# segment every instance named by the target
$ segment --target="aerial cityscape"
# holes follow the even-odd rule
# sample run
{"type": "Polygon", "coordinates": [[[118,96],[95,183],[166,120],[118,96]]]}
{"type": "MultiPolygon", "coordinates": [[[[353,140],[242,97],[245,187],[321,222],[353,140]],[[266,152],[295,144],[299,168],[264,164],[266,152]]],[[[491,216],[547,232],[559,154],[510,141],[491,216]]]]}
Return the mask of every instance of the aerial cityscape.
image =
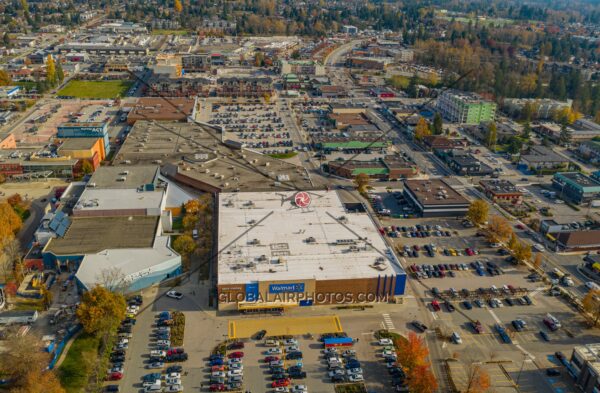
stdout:
{"type": "Polygon", "coordinates": [[[596,0],[405,0],[328,2],[312,0],[186,0],[80,1],[0,0],[0,377],[0,391],[9,393],[196,392],[281,393],[600,393],[600,3],[596,0]]]}

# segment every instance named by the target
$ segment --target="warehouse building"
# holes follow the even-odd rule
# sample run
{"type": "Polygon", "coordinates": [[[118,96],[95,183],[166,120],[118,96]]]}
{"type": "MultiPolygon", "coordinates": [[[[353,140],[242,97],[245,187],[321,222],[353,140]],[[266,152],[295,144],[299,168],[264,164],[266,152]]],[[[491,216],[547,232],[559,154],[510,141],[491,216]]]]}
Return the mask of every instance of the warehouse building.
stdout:
{"type": "Polygon", "coordinates": [[[155,121],[177,121],[186,122],[190,118],[195,119],[196,99],[190,98],[171,98],[145,97],[139,99],[129,112],[127,118],[127,124],[132,125],[138,120],[155,121]]]}
{"type": "Polygon", "coordinates": [[[218,282],[219,310],[255,311],[260,310],[282,310],[291,307],[344,303],[361,303],[396,300],[405,293],[406,274],[367,214],[348,213],[336,192],[265,192],[223,193],[219,195],[219,235],[218,282]]]}
{"type": "Polygon", "coordinates": [[[423,217],[450,217],[463,216],[467,213],[470,203],[465,197],[453,188],[443,179],[428,179],[418,180],[404,180],[405,187],[403,192],[406,199],[411,202],[423,217]]]}
{"type": "Polygon", "coordinates": [[[98,138],[102,138],[104,146],[104,154],[108,155],[110,151],[110,145],[108,131],[108,122],[68,122],[60,124],[57,128],[57,138],[88,138],[93,137],[98,138]]]}
{"type": "Polygon", "coordinates": [[[591,177],[590,177],[578,172],[560,172],[555,174],[552,180],[553,187],[557,192],[557,196],[561,199],[567,199],[577,204],[588,203],[592,201],[600,199],[600,182],[591,177]]]}

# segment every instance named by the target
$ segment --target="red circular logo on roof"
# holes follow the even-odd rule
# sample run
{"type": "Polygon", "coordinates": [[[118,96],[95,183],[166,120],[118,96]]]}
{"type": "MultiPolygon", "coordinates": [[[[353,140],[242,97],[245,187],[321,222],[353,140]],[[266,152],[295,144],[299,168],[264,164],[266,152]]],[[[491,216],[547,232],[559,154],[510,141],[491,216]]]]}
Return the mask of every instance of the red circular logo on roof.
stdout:
{"type": "Polygon", "coordinates": [[[306,192],[299,192],[294,195],[294,200],[295,204],[299,207],[304,208],[309,206],[311,202],[311,199],[310,195],[306,192]]]}

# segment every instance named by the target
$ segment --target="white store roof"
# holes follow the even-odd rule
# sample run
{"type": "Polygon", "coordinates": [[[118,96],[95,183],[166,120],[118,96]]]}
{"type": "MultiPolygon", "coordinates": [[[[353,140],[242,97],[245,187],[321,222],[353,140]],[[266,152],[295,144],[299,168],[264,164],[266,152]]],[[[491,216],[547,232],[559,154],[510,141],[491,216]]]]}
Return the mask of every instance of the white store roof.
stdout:
{"type": "Polygon", "coordinates": [[[73,210],[111,210],[116,209],[120,210],[127,209],[158,209],[159,215],[165,193],[163,189],[159,189],[155,191],[150,191],[140,192],[135,189],[115,189],[93,188],[86,188],[82,194],[73,210]]]}
{"type": "Polygon", "coordinates": [[[181,264],[181,259],[179,255],[168,246],[169,236],[160,236],[155,239],[153,248],[123,249],[108,249],[95,254],[86,254],[83,259],[76,275],[79,281],[83,283],[87,288],[91,288],[96,284],[103,283],[103,276],[113,273],[118,278],[129,285],[139,279],[157,272],[170,269],[181,264]]]}
{"type": "Polygon", "coordinates": [[[219,243],[218,284],[245,284],[253,281],[314,279],[323,280],[362,278],[399,274],[403,271],[394,255],[388,248],[368,214],[346,212],[336,192],[332,191],[310,191],[311,203],[309,207],[301,209],[294,204],[294,192],[271,192],[219,193],[219,243]]]}

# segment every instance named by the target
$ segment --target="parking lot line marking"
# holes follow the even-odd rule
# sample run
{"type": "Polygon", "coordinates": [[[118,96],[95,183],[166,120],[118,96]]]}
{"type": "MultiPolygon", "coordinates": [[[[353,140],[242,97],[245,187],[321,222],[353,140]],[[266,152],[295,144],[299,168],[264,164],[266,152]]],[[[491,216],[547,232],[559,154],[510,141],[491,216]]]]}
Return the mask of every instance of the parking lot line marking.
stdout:
{"type": "Polygon", "coordinates": [[[533,361],[535,358],[535,356],[530,353],[523,348],[520,344],[516,344],[515,346],[524,354],[529,358],[525,360],[533,361]]]}
{"type": "Polygon", "coordinates": [[[489,312],[493,318],[498,324],[502,324],[502,322],[497,316],[491,309],[488,309],[489,312]]]}
{"type": "Polygon", "coordinates": [[[431,311],[429,312],[431,313],[434,320],[437,320],[438,318],[438,316],[435,312],[431,311]]]}

